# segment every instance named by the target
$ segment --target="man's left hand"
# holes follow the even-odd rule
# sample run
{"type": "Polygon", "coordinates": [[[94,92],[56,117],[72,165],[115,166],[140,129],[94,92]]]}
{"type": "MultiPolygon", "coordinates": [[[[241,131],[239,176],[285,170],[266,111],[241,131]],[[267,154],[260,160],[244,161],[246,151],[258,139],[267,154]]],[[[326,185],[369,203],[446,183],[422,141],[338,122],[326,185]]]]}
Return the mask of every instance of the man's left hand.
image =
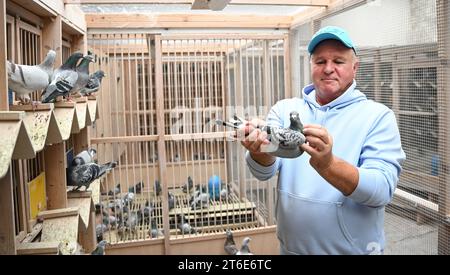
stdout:
{"type": "Polygon", "coordinates": [[[331,136],[325,128],[320,125],[312,124],[308,124],[304,126],[303,132],[306,138],[306,142],[300,146],[306,152],[311,156],[310,163],[313,168],[320,173],[321,171],[325,171],[332,163],[334,158],[332,152],[333,140],[331,136]]]}

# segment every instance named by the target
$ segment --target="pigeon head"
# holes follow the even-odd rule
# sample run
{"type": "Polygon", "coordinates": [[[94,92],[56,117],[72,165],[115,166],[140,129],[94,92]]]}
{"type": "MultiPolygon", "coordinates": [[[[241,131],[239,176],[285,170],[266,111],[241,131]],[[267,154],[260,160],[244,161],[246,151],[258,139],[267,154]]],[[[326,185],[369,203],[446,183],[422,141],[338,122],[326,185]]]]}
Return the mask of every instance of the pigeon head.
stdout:
{"type": "Polygon", "coordinates": [[[80,52],[75,52],[69,57],[62,67],[65,69],[66,68],[70,68],[74,69],[76,67],[78,60],[82,58],[83,56],[84,55],[80,52]]]}
{"type": "Polygon", "coordinates": [[[247,254],[251,253],[249,248],[248,245],[251,239],[249,238],[251,237],[245,237],[243,240],[241,249],[241,253],[246,254],[247,254]]]}
{"type": "Polygon", "coordinates": [[[230,229],[227,229],[226,233],[227,237],[227,239],[233,242],[234,244],[233,235],[230,229]]]}
{"type": "Polygon", "coordinates": [[[88,150],[90,156],[93,158],[94,158],[94,157],[97,152],[95,149],[91,148],[88,150]]]}
{"type": "Polygon", "coordinates": [[[56,57],[56,52],[53,50],[49,50],[49,51],[46,56],[44,60],[41,65],[44,66],[49,67],[53,67],[56,57]]]}
{"type": "Polygon", "coordinates": [[[94,73],[95,77],[100,79],[106,76],[105,72],[103,70],[99,70],[94,73]]]}
{"type": "Polygon", "coordinates": [[[74,158],[72,161],[72,165],[75,166],[81,165],[85,163],[84,162],[82,158],[74,158]]]}
{"type": "Polygon", "coordinates": [[[289,128],[293,130],[300,131],[302,132],[303,130],[303,126],[300,120],[300,117],[298,112],[294,111],[293,110],[290,114],[290,126],[289,128]]]}

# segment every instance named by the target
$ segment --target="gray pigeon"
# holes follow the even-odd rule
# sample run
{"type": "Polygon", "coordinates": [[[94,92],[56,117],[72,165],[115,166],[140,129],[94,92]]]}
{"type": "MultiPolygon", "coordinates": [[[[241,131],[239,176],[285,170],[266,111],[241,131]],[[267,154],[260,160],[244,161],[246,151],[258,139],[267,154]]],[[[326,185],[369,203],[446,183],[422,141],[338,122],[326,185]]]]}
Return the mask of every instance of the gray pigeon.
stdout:
{"type": "Polygon", "coordinates": [[[300,156],[304,151],[299,147],[307,140],[303,134],[303,126],[300,120],[298,112],[292,111],[289,116],[290,120],[290,125],[288,128],[284,128],[272,126],[264,126],[262,130],[267,132],[270,144],[261,146],[261,151],[266,152],[270,154],[278,157],[287,158],[296,158],[300,156]]]}
{"type": "Polygon", "coordinates": [[[97,224],[96,227],[96,236],[98,241],[103,239],[103,233],[107,231],[108,231],[108,227],[105,224],[101,223],[102,224],[97,224]]]}
{"type": "Polygon", "coordinates": [[[43,103],[47,103],[52,102],[59,96],[64,96],[68,95],[75,85],[78,78],[78,74],[76,71],[76,67],[78,60],[82,58],[83,54],[80,52],[76,52],[71,55],[63,65],[54,71],[51,82],[47,87],[44,92],[41,99],[43,103]]]}
{"type": "Polygon", "coordinates": [[[192,227],[185,218],[183,214],[179,215],[177,215],[177,226],[180,230],[182,234],[193,234],[197,233],[197,230],[192,227]]]}
{"type": "Polygon", "coordinates": [[[41,90],[46,88],[49,84],[52,77],[53,72],[53,68],[56,56],[56,51],[50,50],[44,60],[41,64],[32,66],[28,65],[18,65],[8,61],[7,62],[8,87],[15,92],[18,97],[22,103],[28,103],[30,100],[29,94],[37,90],[41,90]]]}
{"type": "Polygon", "coordinates": [[[78,73],[78,77],[72,90],[71,89],[71,93],[76,93],[80,91],[81,89],[85,87],[88,82],[89,78],[89,63],[94,61],[94,57],[89,54],[85,56],[84,56],[81,61],[79,65],[76,68],[76,72],[78,73]]]}
{"type": "Polygon", "coordinates": [[[186,193],[190,193],[190,191],[193,187],[194,184],[192,179],[191,176],[188,176],[188,180],[187,183],[182,186],[182,192],[186,193]]]}
{"type": "Polygon", "coordinates": [[[107,192],[102,192],[101,195],[115,196],[113,195],[117,194],[121,192],[120,185],[120,183],[119,183],[113,188],[115,189],[110,190],[106,193],[107,192]]]}
{"type": "Polygon", "coordinates": [[[162,190],[162,188],[160,184],[159,180],[155,180],[154,185],[154,191],[156,196],[159,196],[161,194],[162,190]]]}
{"type": "Polygon", "coordinates": [[[168,203],[169,211],[175,207],[175,196],[170,192],[168,192],[168,203]]]}
{"type": "Polygon", "coordinates": [[[107,244],[107,241],[105,240],[103,240],[98,243],[96,248],[91,252],[91,255],[105,255],[105,248],[107,244]]]}
{"type": "Polygon", "coordinates": [[[151,225],[149,230],[149,234],[151,237],[152,238],[156,238],[164,236],[163,230],[162,230],[157,227],[156,220],[152,218],[151,221],[151,225]]]}
{"type": "Polygon", "coordinates": [[[209,207],[209,201],[210,197],[209,193],[205,193],[200,191],[196,191],[191,199],[190,205],[192,210],[207,208],[209,207]]]}
{"type": "Polygon", "coordinates": [[[103,70],[98,70],[89,76],[89,79],[85,87],[81,88],[80,93],[83,95],[90,95],[98,91],[101,85],[102,78],[106,76],[106,75],[103,70]]]}
{"type": "Polygon", "coordinates": [[[141,193],[144,186],[144,183],[141,181],[136,184],[136,185],[129,188],[128,192],[132,192],[136,194],[140,194],[141,193]]]}
{"type": "Polygon", "coordinates": [[[238,250],[236,247],[232,232],[231,231],[230,229],[227,229],[226,233],[227,237],[225,242],[224,244],[224,248],[225,252],[229,255],[237,255],[235,254],[239,251],[238,250]]]}
{"type": "MultiPolygon", "coordinates": [[[[291,111],[289,116],[290,120],[290,126],[286,128],[271,126],[266,126],[258,127],[263,131],[267,132],[270,144],[261,146],[261,151],[271,154],[271,155],[283,158],[298,158],[304,151],[299,147],[307,140],[303,134],[303,126],[300,120],[299,113],[295,111],[291,111]]],[[[217,118],[216,123],[220,125],[236,129],[239,129],[248,122],[234,114],[234,117],[228,121],[223,121],[217,118]]]]}
{"type": "Polygon", "coordinates": [[[115,162],[110,162],[103,165],[99,165],[95,163],[88,163],[80,165],[74,166],[69,167],[67,172],[68,180],[67,185],[77,186],[75,190],[77,190],[83,186],[85,186],[85,190],[87,190],[92,182],[103,175],[108,171],[114,168],[118,164],[115,162]]]}
{"type": "Polygon", "coordinates": [[[85,150],[76,155],[74,159],[72,161],[72,166],[80,165],[94,162],[94,158],[96,154],[96,150],[92,148],[85,150]]]}
{"type": "Polygon", "coordinates": [[[249,238],[251,237],[245,237],[243,240],[241,248],[235,255],[253,255],[250,251],[250,250],[248,245],[251,239],[249,238]]]}

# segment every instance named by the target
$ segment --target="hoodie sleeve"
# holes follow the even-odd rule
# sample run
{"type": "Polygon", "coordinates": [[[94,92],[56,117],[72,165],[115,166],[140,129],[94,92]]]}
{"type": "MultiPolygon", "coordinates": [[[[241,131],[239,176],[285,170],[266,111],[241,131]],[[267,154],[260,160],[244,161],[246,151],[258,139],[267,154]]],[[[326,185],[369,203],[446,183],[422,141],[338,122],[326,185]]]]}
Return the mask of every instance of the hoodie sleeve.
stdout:
{"type": "MultiPolygon", "coordinates": [[[[250,171],[258,180],[264,181],[269,179],[275,175],[281,164],[281,160],[277,157],[275,162],[269,166],[263,166],[258,163],[253,159],[248,151],[246,153],[246,161],[250,171]]],[[[280,106],[283,102],[283,100],[275,104],[271,109],[267,117],[267,124],[273,126],[279,126],[283,125],[281,112],[279,111],[284,110],[280,106]]]]}
{"type": "Polygon", "coordinates": [[[405,154],[402,149],[400,136],[395,116],[393,112],[390,110],[384,113],[380,117],[374,124],[362,148],[358,166],[359,176],[359,181],[357,186],[353,193],[347,196],[357,202],[372,207],[378,207],[386,205],[392,200],[401,170],[401,165],[405,158],[405,154]]]}

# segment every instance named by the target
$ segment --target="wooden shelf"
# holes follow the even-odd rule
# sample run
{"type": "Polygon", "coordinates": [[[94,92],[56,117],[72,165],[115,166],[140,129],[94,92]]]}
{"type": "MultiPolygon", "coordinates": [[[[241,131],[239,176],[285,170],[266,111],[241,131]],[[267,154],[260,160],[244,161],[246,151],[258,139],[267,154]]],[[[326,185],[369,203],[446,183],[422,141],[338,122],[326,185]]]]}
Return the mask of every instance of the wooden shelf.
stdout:
{"type": "Polygon", "coordinates": [[[89,97],[88,104],[88,110],[90,118],[91,121],[93,122],[98,119],[99,119],[99,112],[97,111],[98,107],[98,105],[97,101],[95,97],[89,97]]]}
{"type": "Polygon", "coordinates": [[[17,255],[57,255],[59,252],[59,248],[60,242],[54,241],[56,242],[39,242],[19,243],[17,246],[17,255]]]}
{"type": "Polygon", "coordinates": [[[60,209],[53,211],[58,214],[53,214],[53,216],[43,215],[45,217],[44,219],[41,238],[41,242],[55,242],[62,243],[64,248],[63,254],[77,254],[79,246],[78,241],[79,216],[78,212],[78,208],[70,208],[68,209],[60,209]]]}
{"type": "Polygon", "coordinates": [[[87,100],[85,101],[81,101],[76,103],[76,115],[78,122],[78,129],[76,129],[76,132],[71,132],[73,133],[77,133],[81,130],[85,128],[87,124],[87,115],[88,117],[87,111],[88,113],[87,104],[87,100]]]}
{"type": "Polygon", "coordinates": [[[28,159],[36,156],[34,149],[26,129],[23,119],[25,116],[25,112],[13,111],[15,112],[0,112],[0,138],[3,142],[0,142],[0,179],[7,173],[11,159],[28,159]]]}
{"type": "Polygon", "coordinates": [[[25,124],[32,143],[34,149],[36,153],[42,150],[46,144],[60,143],[63,140],[53,111],[54,107],[53,103],[49,104],[43,104],[39,105],[34,108],[30,105],[11,105],[9,110],[16,111],[25,111],[25,116],[23,120],[25,124]]]}
{"type": "MultiPolygon", "coordinates": [[[[68,207],[77,207],[79,210],[79,214],[83,231],[86,231],[89,225],[90,217],[90,212],[94,210],[92,201],[91,196],[91,192],[85,192],[81,191],[80,193],[87,193],[88,197],[70,197],[69,192],[68,195],[68,207]]],[[[74,192],[77,193],[79,192],[74,192]]]]}
{"type": "Polygon", "coordinates": [[[63,140],[67,140],[69,138],[72,131],[74,125],[73,124],[75,120],[77,120],[76,116],[75,115],[75,103],[71,102],[61,102],[55,104],[55,108],[54,111],[56,120],[60,130],[61,134],[63,140]]]}

